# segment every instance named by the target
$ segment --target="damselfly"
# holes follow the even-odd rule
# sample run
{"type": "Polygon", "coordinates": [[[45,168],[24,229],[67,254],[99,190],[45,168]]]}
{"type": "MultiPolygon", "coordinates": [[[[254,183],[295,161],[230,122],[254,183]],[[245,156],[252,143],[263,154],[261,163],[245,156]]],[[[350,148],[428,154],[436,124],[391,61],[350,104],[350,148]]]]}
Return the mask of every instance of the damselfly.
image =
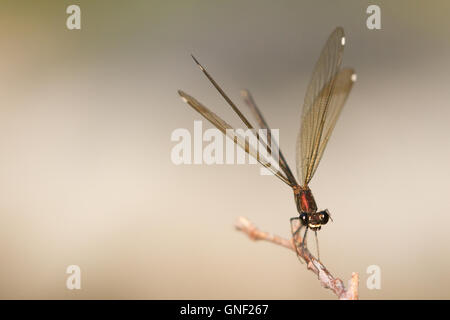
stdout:
{"type": "MultiPolygon", "coordinates": [[[[280,149],[279,152],[279,168],[272,167],[269,162],[259,157],[255,148],[242,140],[234,139],[234,141],[248,153],[253,156],[293,190],[295,201],[299,215],[290,219],[293,238],[296,239],[303,228],[305,230],[301,241],[296,241],[297,253],[304,249],[308,229],[314,230],[317,244],[317,231],[331,219],[328,209],[319,211],[309,186],[311,180],[315,173],[329,139],[356,77],[353,69],[341,67],[345,38],[343,29],[339,27],[332,32],[327,41],[314,68],[313,74],[306,92],[301,118],[301,127],[297,138],[296,153],[296,162],[298,183],[287,163],[280,149]]],[[[232,127],[194,98],[182,91],[178,91],[182,99],[202,115],[224,134],[232,127]]],[[[206,76],[243,122],[248,129],[255,129],[252,125],[196,58],[192,56],[194,60],[206,76]]],[[[249,92],[245,89],[242,93],[244,101],[251,111],[259,127],[270,132],[270,128],[249,92]]],[[[277,145],[266,143],[257,135],[259,141],[268,149],[278,149],[277,145]]]]}

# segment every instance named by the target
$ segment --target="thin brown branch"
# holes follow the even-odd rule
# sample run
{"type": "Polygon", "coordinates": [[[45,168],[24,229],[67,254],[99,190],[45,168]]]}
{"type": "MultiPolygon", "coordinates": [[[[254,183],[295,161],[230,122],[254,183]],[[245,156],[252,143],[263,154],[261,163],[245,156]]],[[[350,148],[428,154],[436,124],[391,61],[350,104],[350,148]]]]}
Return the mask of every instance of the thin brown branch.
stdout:
{"type": "Polygon", "coordinates": [[[302,250],[296,247],[295,243],[301,243],[302,240],[299,234],[296,237],[289,240],[260,230],[256,227],[247,219],[243,217],[239,217],[235,225],[237,229],[245,233],[253,240],[262,240],[271,242],[294,251],[307,263],[307,269],[316,274],[322,286],[329,289],[338,296],[339,299],[346,300],[358,300],[358,289],[359,277],[357,273],[352,273],[352,277],[349,281],[348,288],[346,289],[342,280],[334,277],[320,261],[314,257],[306,247],[302,250]]]}

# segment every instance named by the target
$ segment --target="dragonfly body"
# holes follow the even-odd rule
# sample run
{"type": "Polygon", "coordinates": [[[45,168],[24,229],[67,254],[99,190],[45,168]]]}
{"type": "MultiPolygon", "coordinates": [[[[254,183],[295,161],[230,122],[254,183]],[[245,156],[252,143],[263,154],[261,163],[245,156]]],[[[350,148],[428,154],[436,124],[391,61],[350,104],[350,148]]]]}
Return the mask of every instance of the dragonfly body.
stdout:
{"type": "MultiPolygon", "coordinates": [[[[267,159],[262,159],[254,147],[233,136],[229,136],[238,145],[274,174],[278,178],[293,189],[296,204],[299,215],[290,219],[292,233],[295,244],[301,253],[305,245],[308,228],[315,232],[317,245],[317,231],[331,219],[328,210],[317,211],[317,206],[312,193],[308,185],[316,170],[335,125],[353,84],[357,76],[351,68],[341,68],[343,49],[345,43],[344,30],[339,26],[330,35],[315,66],[311,80],[306,92],[301,119],[301,128],[297,140],[296,152],[297,180],[277,145],[268,145],[265,141],[270,141],[267,135],[265,140],[256,135],[258,142],[271,153],[271,150],[278,150],[279,158],[279,168],[269,165],[267,159]],[[304,234],[300,238],[300,231],[304,229],[304,234]]],[[[248,91],[242,91],[243,98],[253,115],[257,123],[257,127],[253,126],[201,64],[193,57],[202,71],[242,121],[248,129],[254,129],[258,127],[270,131],[270,127],[248,91]]],[[[224,134],[229,135],[229,129],[233,129],[229,124],[190,95],[180,90],[178,92],[182,99],[209,121],[224,134]]]]}
{"type": "Polygon", "coordinates": [[[321,226],[327,223],[329,219],[329,213],[327,209],[317,212],[317,206],[315,200],[309,186],[303,187],[296,185],[298,186],[293,187],[295,200],[297,206],[297,210],[299,214],[299,218],[303,226],[307,227],[314,231],[321,229],[321,226]]]}

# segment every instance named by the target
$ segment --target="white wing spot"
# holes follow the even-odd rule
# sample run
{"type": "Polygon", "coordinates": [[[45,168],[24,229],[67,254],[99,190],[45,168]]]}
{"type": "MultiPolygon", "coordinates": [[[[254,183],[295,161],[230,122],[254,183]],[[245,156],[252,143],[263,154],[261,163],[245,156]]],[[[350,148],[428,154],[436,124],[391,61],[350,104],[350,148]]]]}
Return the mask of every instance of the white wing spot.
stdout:
{"type": "Polygon", "coordinates": [[[351,79],[354,83],[357,79],[357,73],[356,75],[355,73],[351,75],[351,79]]]}
{"type": "Polygon", "coordinates": [[[342,36],[341,41],[342,46],[344,46],[346,41],[345,37],[343,37],[342,36]]]}
{"type": "Polygon", "coordinates": [[[181,97],[182,101],[185,101],[183,102],[188,103],[188,101],[185,97],[181,97]]]}

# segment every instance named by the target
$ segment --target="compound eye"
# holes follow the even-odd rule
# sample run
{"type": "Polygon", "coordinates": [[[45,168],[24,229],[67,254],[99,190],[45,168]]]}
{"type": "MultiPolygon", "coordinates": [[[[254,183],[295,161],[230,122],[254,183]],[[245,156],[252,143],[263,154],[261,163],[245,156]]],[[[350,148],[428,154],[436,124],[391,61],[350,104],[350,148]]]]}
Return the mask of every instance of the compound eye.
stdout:
{"type": "Polygon", "coordinates": [[[300,220],[301,220],[303,225],[307,226],[308,224],[308,215],[305,213],[301,213],[300,216],[300,220]]]}
{"type": "Polygon", "coordinates": [[[321,224],[325,224],[327,223],[329,219],[329,215],[327,211],[323,211],[320,216],[321,224]]]}

